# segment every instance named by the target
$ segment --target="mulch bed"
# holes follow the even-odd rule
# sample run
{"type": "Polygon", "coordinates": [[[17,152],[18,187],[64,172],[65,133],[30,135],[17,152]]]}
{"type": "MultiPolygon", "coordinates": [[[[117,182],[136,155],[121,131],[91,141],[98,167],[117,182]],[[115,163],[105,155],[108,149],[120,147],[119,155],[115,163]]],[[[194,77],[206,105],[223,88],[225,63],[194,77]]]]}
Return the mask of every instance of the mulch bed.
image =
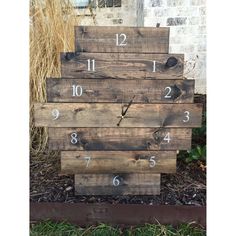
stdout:
{"type": "Polygon", "coordinates": [[[59,155],[52,154],[44,155],[31,158],[30,169],[31,170],[30,177],[30,200],[33,202],[69,202],[74,203],[78,202],[93,203],[98,203],[103,202],[115,204],[117,203],[132,204],[136,203],[153,205],[156,204],[185,205],[192,205],[199,206],[206,205],[206,172],[198,162],[187,164],[180,160],[177,161],[177,170],[176,174],[161,174],[161,194],[157,196],[156,195],[152,196],[74,196],[74,177],[72,176],[59,175],[60,171],[60,160],[59,155]]]}
{"type": "MultiPolygon", "coordinates": [[[[78,202],[93,203],[101,203],[101,202],[114,204],[118,203],[129,204],[141,204],[156,205],[160,204],[179,205],[185,205],[206,206],[206,170],[204,167],[204,163],[197,161],[186,164],[181,158],[178,158],[177,163],[177,172],[174,174],[161,174],[161,194],[157,196],[156,195],[152,196],[74,196],[74,176],[66,175],[60,175],[60,160],[59,153],[49,152],[36,156],[38,157],[31,156],[30,163],[30,200],[33,202],[69,202],[74,203],[78,202]]],[[[195,97],[195,102],[200,102],[204,104],[204,112],[206,108],[206,97],[201,95],[195,97]]],[[[197,138],[198,137],[193,138],[193,144],[197,138]]],[[[204,140],[200,142],[206,142],[204,140]]]]}

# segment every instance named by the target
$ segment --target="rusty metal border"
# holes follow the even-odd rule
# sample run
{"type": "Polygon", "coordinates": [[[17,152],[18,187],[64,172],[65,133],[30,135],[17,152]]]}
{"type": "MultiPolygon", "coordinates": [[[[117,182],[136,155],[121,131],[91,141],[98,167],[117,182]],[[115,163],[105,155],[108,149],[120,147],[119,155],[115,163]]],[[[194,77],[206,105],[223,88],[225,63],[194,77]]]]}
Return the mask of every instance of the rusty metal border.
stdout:
{"type": "Polygon", "coordinates": [[[192,222],[203,227],[206,227],[206,206],[188,206],[166,205],[151,205],[129,204],[102,204],[104,203],[97,204],[75,203],[38,203],[30,202],[30,220],[32,223],[50,219],[57,222],[64,221],[81,226],[96,225],[100,223],[104,223],[112,225],[118,225],[123,227],[139,225],[142,225],[146,223],[154,223],[169,224],[176,226],[182,223],[188,223],[192,222]]]}

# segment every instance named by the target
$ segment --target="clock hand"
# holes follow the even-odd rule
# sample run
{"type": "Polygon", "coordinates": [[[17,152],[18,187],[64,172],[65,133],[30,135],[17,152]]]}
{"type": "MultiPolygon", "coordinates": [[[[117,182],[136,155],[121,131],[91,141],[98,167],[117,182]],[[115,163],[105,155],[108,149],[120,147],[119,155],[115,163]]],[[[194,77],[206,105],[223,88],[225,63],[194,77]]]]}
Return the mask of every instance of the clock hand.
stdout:
{"type": "Polygon", "coordinates": [[[122,120],[125,116],[129,108],[133,102],[133,101],[135,97],[135,94],[132,99],[130,101],[125,111],[123,109],[125,107],[122,107],[122,109],[121,117],[117,125],[118,126],[119,126],[122,120]]]}

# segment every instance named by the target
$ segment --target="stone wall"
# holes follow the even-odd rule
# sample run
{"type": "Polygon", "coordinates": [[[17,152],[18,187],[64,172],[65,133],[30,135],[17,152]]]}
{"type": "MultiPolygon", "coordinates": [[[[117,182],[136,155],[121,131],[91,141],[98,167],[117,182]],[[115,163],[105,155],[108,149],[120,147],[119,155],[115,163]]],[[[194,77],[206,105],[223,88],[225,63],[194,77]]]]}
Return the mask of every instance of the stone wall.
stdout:
{"type": "Polygon", "coordinates": [[[100,8],[98,7],[92,8],[92,15],[90,10],[88,9],[78,9],[78,15],[81,16],[81,25],[87,25],[110,26],[143,26],[144,21],[143,14],[143,1],[137,0],[122,0],[122,2],[121,7],[108,7],[100,8]]]}
{"type": "Polygon", "coordinates": [[[169,48],[171,53],[185,53],[185,69],[184,76],[189,79],[196,79],[196,92],[206,94],[206,0],[126,0],[122,0],[121,7],[93,8],[92,13],[87,9],[79,9],[77,14],[81,16],[81,25],[116,26],[151,26],[156,27],[157,23],[159,23],[161,27],[166,26],[170,27],[170,46],[169,48]]]}
{"type": "Polygon", "coordinates": [[[185,53],[185,77],[189,79],[192,78],[196,79],[196,92],[206,94],[206,4],[205,0],[144,0],[144,26],[155,26],[159,22],[161,27],[166,26],[170,27],[170,52],[175,53],[185,53]]]}

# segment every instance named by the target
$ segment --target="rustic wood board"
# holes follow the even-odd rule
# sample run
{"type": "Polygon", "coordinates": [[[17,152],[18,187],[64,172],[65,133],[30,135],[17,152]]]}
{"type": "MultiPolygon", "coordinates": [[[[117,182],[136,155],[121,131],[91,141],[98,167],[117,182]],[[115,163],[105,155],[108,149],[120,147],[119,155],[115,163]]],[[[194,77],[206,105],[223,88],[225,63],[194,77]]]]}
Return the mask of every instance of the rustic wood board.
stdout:
{"type": "Polygon", "coordinates": [[[61,172],[64,174],[104,174],[121,172],[124,173],[176,173],[176,151],[61,151],[61,172]]]}
{"type": "Polygon", "coordinates": [[[75,51],[86,52],[120,52],[153,53],[168,53],[169,47],[169,28],[165,27],[132,27],[114,26],[116,27],[108,26],[75,26],[75,51]]]}
{"type": "Polygon", "coordinates": [[[115,150],[119,151],[134,150],[191,150],[191,144],[192,130],[183,128],[136,128],[48,128],[49,142],[49,149],[54,150],[115,150]]]}
{"type": "Polygon", "coordinates": [[[126,105],[122,107],[122,104],[96,103],[47,103],[43,104],[37,103],[34,106],[34,118],[36,126],[57,127],[201,127],[202,111],[202,104],[132,104],[127,111],[121,122],[122,109],[124,111],[129,107],[126,105]],[[55,110],[59,115],[59,117],[55,116],[55,110]]]}
{"type": "Polygon", "coordinates": [[[75,176],[75,194],[78,195],[156,195],[160,194],[160,174],[80,174],[75,176]],[[113,183],[116,184],[119,182],[119,186],[114,186],[113,183]]]}
{"type": "Polygon", "coordinates": [[[62,77],[73,78],[119,78],[128,79],[133,78],[140,79],[144,78],[163,79],[183,79],[184,59],[184,54],[141,54],[135,53],[131,54],[113,53],[71,53],[61,53],[61,73],[62,77]]]}
{"type": "Polygon", "coordinates": [[[134,103],[192,103],[194,96],[194,80],[154,80],[150,79],[144,80],[132,79],[128,80],[120,79],[73,79],[47,78],[47,101],[50,102],[95,102],[101,102],[118,103],[123,102],[128,103],[131,97],[135,96],[134,103]]]}

